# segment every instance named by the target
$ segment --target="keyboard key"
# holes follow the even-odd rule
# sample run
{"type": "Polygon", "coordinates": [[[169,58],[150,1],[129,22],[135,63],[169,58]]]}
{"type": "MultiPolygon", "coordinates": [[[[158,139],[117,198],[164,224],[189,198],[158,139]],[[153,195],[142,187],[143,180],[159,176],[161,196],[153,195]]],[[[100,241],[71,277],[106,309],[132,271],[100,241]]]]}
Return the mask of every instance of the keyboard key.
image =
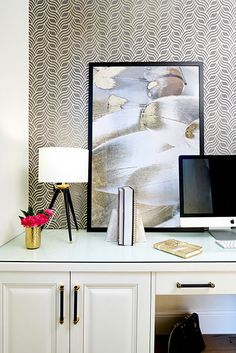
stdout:
{"type": "Polygon", "coordinates": [[[224,248],[231,249],[236,249],[236,240],[216,240],[216,243],[222,247],[224,248]]]}

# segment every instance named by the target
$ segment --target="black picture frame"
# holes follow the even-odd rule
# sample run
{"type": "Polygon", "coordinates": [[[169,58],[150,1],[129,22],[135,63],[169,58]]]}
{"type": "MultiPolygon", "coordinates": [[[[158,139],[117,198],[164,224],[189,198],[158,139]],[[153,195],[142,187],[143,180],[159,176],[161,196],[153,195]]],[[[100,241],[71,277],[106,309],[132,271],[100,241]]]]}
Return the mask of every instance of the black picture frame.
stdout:
{"type": "Polygon", "coordinates": [[[146,231],[179,231],[178,160],[178,156],[182,154],[204,154],[204,144],[203,69],[203,62],[97,62],[89,63],[89,93],[88,122],[89,168],[87,215],[87,231],[106,231],[112,209],[117,207],[117,194],[118,186],[130,185],[134,187],[137,207],[140,211],[146,231]]]}

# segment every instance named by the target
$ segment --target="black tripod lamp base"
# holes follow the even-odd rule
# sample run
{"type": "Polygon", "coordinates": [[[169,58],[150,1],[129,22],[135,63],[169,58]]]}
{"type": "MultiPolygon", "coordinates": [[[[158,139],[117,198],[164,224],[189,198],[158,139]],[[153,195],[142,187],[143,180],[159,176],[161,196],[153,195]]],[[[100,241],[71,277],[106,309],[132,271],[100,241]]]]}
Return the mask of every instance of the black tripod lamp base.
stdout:
{"type": "Polygon", "coordinates": [[[69,241],[72,242],[71,222],[70,219],[70,210],[72,215],[75,226],[77,231],[79,230],[77,222],[71,197],[69,187],[71,186],[68,184],[56,184],[58,185],[54,186],[54,194],[52,198],[51,202],[49,206],[49,209],[52,209],[57,198],[60,192],[63,193],[65,208],[66,213],[68,230],[69,236],[69,241]]]}

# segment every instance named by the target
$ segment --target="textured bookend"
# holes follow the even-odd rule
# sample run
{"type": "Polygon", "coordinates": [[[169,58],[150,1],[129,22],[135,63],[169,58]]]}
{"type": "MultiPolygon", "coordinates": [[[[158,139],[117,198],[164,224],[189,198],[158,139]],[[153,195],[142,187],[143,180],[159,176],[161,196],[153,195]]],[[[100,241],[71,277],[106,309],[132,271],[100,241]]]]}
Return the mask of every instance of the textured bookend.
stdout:
{"type": "Polygon", "coordinates": [[[117,209],[112,209],[112,210],[108,226],[107,230],[106,241],[112,241],[116,242],[117,240],[117,230],[118,214],[117,209]]]}
{"type": "Polygon", "coordinates": [[[144,242],[146,242],[146,237],[145,232],[141,215],[140,211],[135,205],[135,243],[144,242]]]}
{"type": "MultiPolygon", "coordinates": [[[[118,234],[117,235],[118,219],[118,213],[117,209],[113,209],[111,213],[111,216],[109,222],[108,229],[107,227],[106,241],[115,242],[117,242],[117,238],[118,234]]],[[[141,215],[140,216],[140,211],[137,209],[135,209],[135,228],[134,230],[135,234],[134,239],[134,243],[137,243],[146,242],[146,237],[144,228],[141,215]]]]}

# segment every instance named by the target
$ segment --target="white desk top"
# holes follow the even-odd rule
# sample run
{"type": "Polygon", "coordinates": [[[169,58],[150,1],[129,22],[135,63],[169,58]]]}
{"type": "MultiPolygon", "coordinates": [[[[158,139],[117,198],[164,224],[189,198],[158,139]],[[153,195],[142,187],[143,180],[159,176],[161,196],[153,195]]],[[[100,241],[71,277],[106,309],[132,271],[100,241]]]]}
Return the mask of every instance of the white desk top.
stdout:
{"type": "Polygon", "coordinates": [[[73,231],[73,244],[69,243],[67,230],[46,230],[42,230],[41,248],[33,250],[25,249],[24,240],[24,232],[0,248],[0,262],[43,262],[98,263],[105,263],[109,262],[116,263],[177,263],[186,262],[190,263],[229,262],[236,262],[236,249],[224,249],[215,243],[215,240],[207,233],[181,233],[177,232],[163,233],[146,233],[147,241],[143,243],[137,243],[132,246],[118,246],[116,242],[109,242],[105,241],[106,233],[88,233],[84,230],[77,231],[73,231]],[[156,242],[165,240],[170,238],[174,238],[180,240],[198,244],[203,246],[203,252],[188,259],[184,259],[155,249],[151,246],[156,242]]]}

